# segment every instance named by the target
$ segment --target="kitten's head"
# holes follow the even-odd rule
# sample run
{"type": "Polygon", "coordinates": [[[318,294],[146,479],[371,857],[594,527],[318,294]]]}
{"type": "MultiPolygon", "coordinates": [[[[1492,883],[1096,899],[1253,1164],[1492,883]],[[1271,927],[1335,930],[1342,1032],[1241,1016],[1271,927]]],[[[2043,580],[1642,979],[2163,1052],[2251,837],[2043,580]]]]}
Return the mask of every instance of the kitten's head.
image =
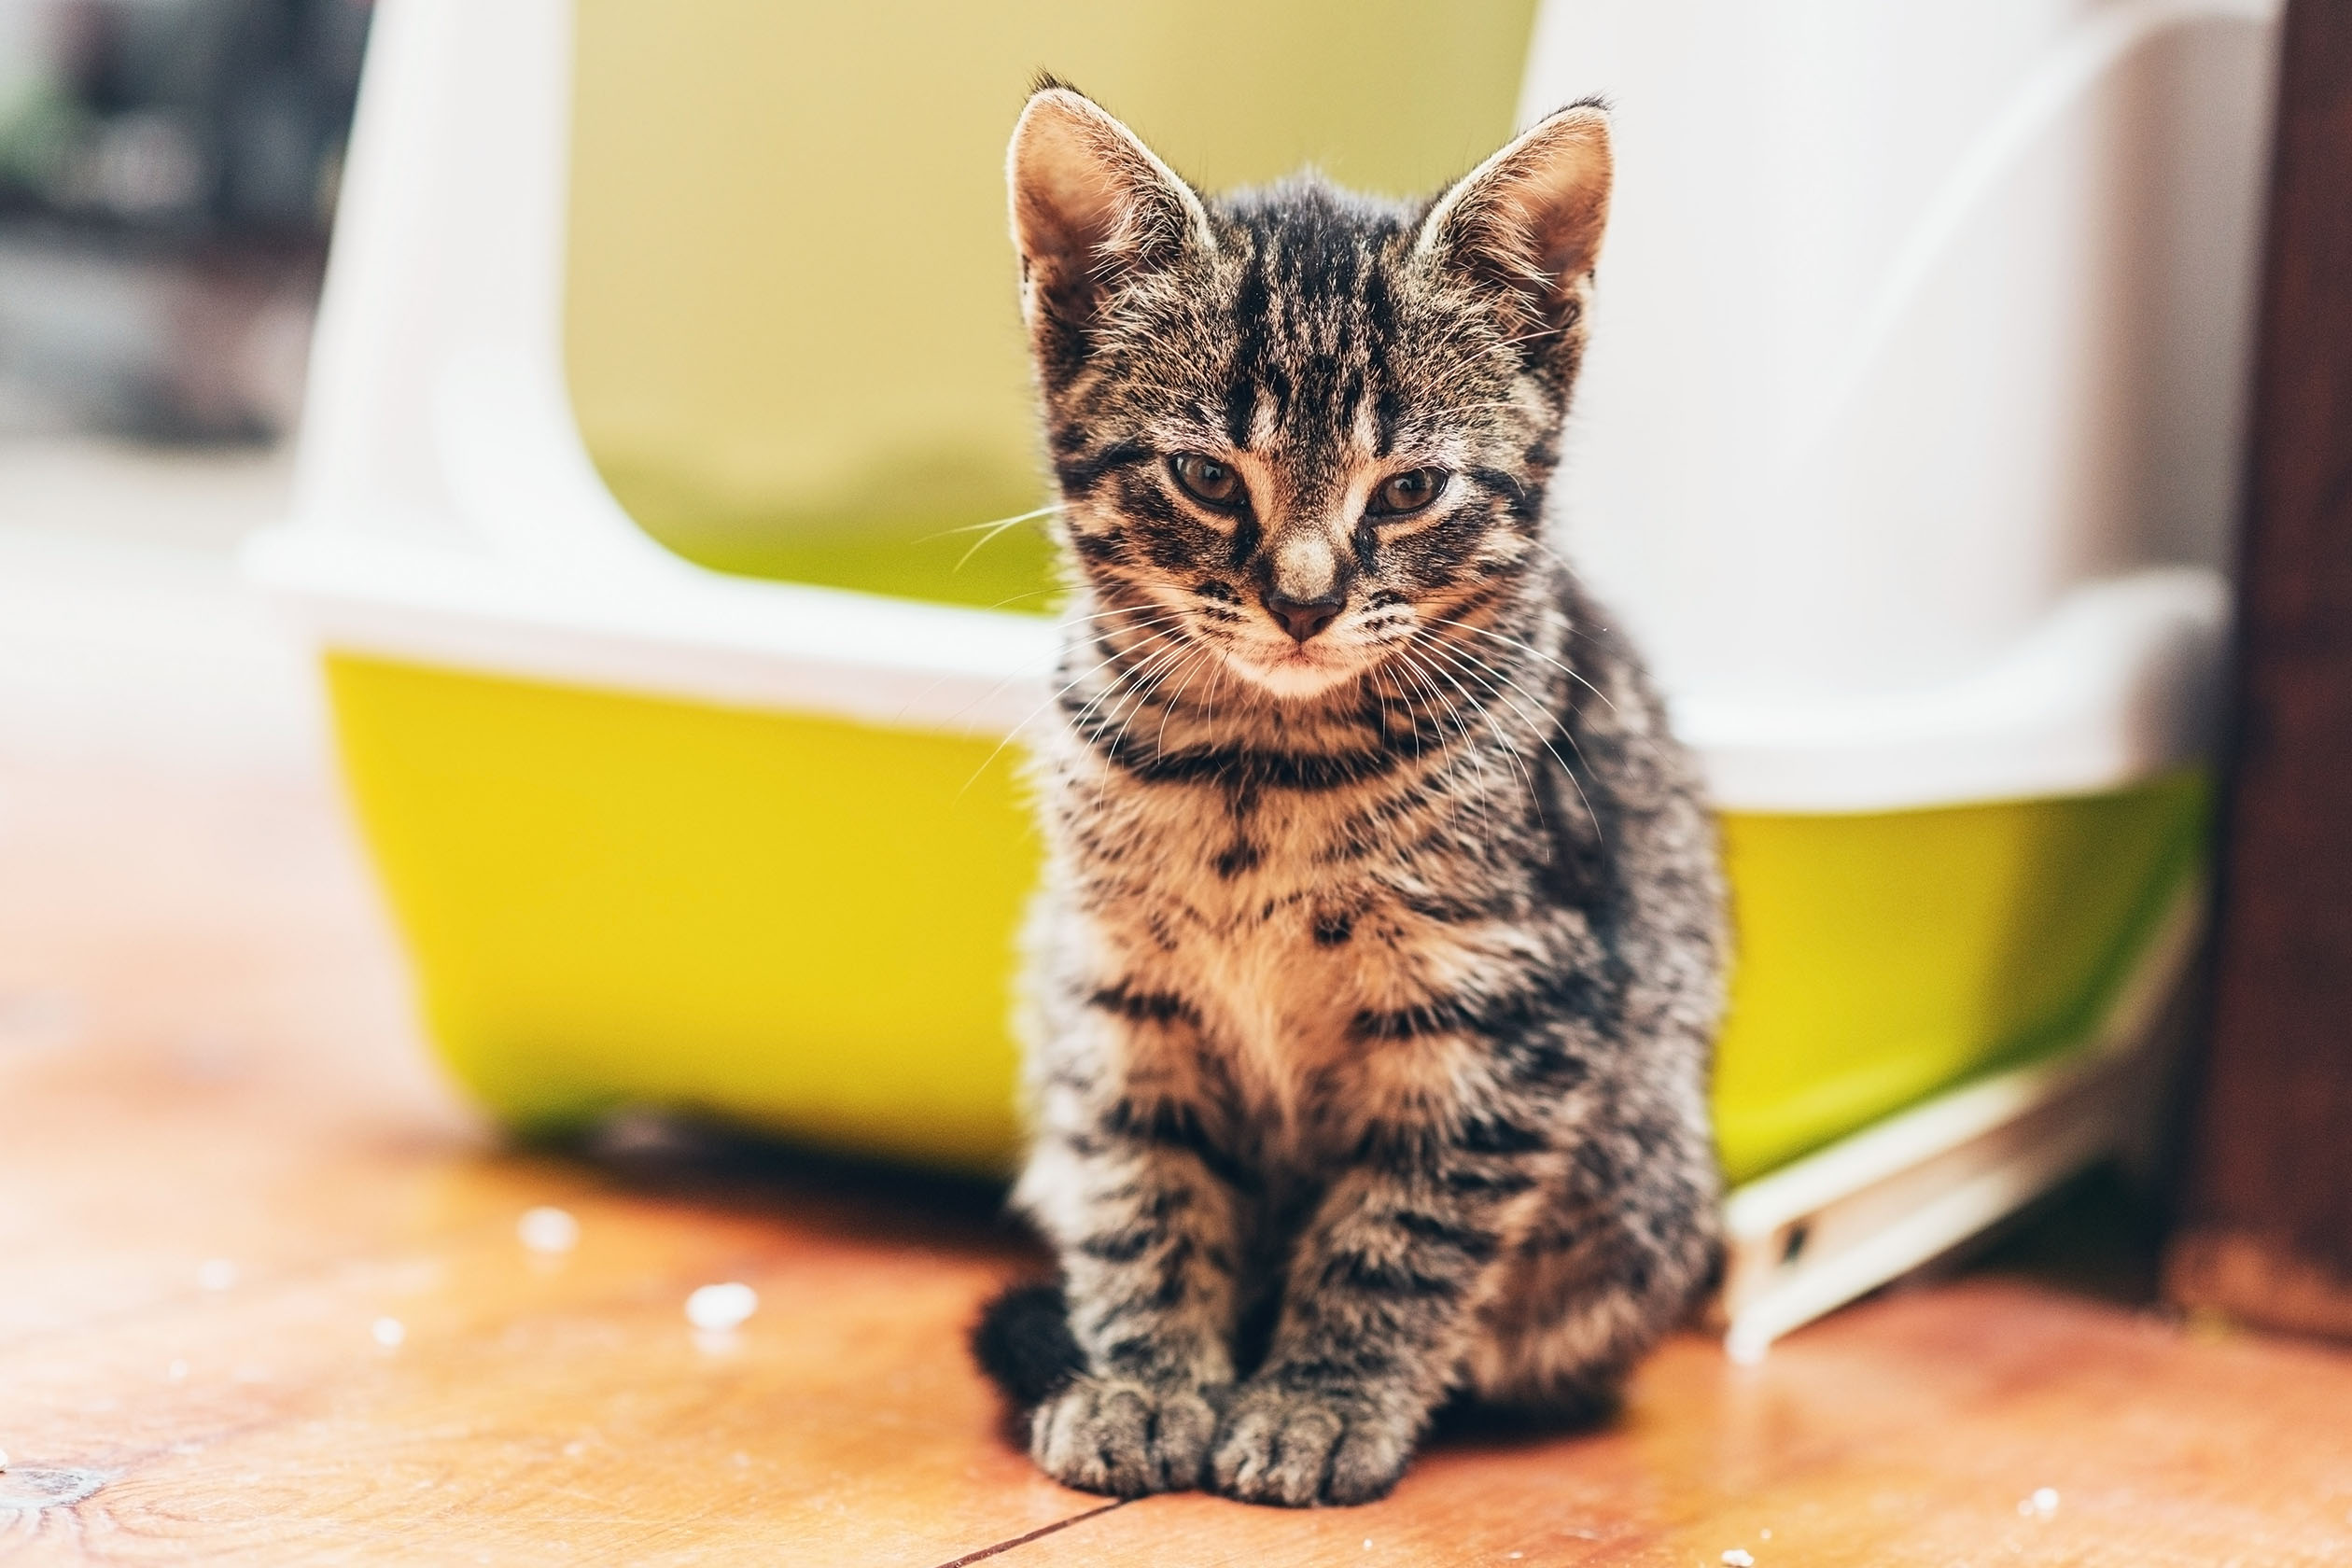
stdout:
{"type": "Polygon", "coordinates": [[[1605,115],[1582,104],[1551,115],[1435,199],[1401,204],[1351,196],[1309,177],[1221,200],[1201,197],[1102,108],[1052,83],[1033,94],[1012,139],[1009,174],[1024,306],[1045,407],[1049,448],[1064,499],[1059,530],[1093,602],[1171,651],[1211,649],[1244,679],[1286,699],[1330,692],[1379,666],[1401,643],[1491,616],[1541,561],[1541,506],[1578,358],[1592,264],[1605,219],[1611,174],[1605,115]]]}

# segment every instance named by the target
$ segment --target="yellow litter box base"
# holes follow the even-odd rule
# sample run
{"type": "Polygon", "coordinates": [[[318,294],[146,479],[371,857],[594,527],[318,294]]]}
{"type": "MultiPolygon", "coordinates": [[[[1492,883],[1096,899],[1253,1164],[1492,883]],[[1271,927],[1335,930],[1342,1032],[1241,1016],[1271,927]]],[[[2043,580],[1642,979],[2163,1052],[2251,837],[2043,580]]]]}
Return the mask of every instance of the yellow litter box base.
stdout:
{"type": "MultiPolygon", "coordinates": [[[[329,683],[356,805],[413,956],[427,1025],[451,1070],[493,1113],[525,1131],[558,1131],[631,1102],[706,1111],[819,1144],[971,1170],[1006,1169],[1016,1142],[1009,995],[1015,931],[1038,861],[1011,752],[980,741],[511,680],[355,656],[329,656],[329,683]]],[[[1745,1180],[1975,1073],[2065,1045],[2089,1022],[2202,852],[2205,792],[2197,775],[2181,775],[2116,794],[1865,816],[1727,816],[1724,826],[1742,950],[1715,1084],[1718,1130],[1729,1174],[1745,1180]]]]}

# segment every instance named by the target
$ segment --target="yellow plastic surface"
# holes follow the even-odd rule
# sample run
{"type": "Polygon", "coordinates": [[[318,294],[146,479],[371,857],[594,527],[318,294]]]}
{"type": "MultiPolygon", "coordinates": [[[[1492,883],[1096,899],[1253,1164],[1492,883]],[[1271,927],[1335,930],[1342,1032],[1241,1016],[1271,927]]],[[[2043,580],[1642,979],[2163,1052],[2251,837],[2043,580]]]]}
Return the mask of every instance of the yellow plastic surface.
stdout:
{"type": "Polygon", "coordinates": [[[2079,1042],[2094,1022],[2179,887],[2201,865],[2207,808],[2203,775],[2189,771],[2111,794],[1866,815],[1823,816],[1728,814],[1721,821],[1740,947],[1729,1015],[1719,1045],[1715,1099],[1717,1132],[1727,1171],[1735,1181],[1760,1173],[1963,1080],[2079,1042]]]}
{"type": "Polygon", "coordinates": [[[1003,150],[1030,80],[1043,68],[1073,81],[1135,125],[1178,169],[1214,189],[1276,179],[1311,162],[1350,186],[1403,194],[1433,189],[1473,166],[1508,136],[1533,23],[1533,0],[881,0],[823,5],[796,0],[580,0],[567,300],[568,379],[584,440],[615,495],[651,534],[693,559],[725,569],[1019,610],[1042,608],[1050,576],[1044,537],[1034,522],[1014,525],[960,562],[980,535],[948,531],[1031,511],[1044,495],[1003,185],[1003,150]]]}
{"type": "MultiPolygon", "coordinates": [[[[413,959],[429,1025],[450,1067],[495,1113],[523,1127],[560,1128],[627,1101],[707,1110],[817,1142],[968,1169],[1002,1169],[1015,1148],[1014,1050],[1006,1026],[1015,931],[1037,863],[1011,756],[981,742],[548,686],[336,655],[328,671],[348,776],[413,959]]],[[[1858,817],[1729,817],[1725,825],[1743,951],[1719,1064],[1715,1110],[1729,1174],[1749,1177],[1972,1074],[2065,1043],[2092,1017],[2200,851],[2205,800],[2199,779],[2184,775],[2115,795],[1858,817]]]]}
{"type": "Polygon", "coordinates": [[[347,778],[414,963],[427,1025],[454,1073],[501,1118],[526,1129],[557,1130],[629,1101],[710,1110],[818,1142],[971,1169],[998,1167],[1015,1137],[1007,985],[1017,914],[1034,875],[1036,850],[1016,795],[1015,758],[985,743],[510,681],[333,655],[326,663],[347,778]]]}

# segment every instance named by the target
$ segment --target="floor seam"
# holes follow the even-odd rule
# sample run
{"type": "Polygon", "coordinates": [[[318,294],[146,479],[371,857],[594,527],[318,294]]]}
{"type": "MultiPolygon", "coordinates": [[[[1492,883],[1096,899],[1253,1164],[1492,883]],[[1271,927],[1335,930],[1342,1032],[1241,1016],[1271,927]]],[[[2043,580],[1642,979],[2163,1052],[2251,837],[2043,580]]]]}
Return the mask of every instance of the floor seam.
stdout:
{"type": "Polygon", "coordinates": [[[1076,1515],[1055,1521],[1018,1536],[991,1545],[939,1564],[937,1568],[965,1568],[1076,1524],[1125,1506],[1134,1499],[1118,1499],[1076,1515]]]}

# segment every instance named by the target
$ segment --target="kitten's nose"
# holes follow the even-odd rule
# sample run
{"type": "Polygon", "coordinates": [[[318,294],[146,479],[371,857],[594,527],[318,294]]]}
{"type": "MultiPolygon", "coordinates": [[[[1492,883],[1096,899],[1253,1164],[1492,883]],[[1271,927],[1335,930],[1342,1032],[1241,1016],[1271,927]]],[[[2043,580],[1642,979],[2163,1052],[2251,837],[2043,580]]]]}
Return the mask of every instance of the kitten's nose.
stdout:
{"type": "Polygon", "coordinates": [[[1267,593],[1264,601],[1267,609],[1297,642],[1304,643],[1337,621],[1345,604],[1345,595],[1336,594],[1311,600],[1294,599],[1278,593],[1267,593]]]}

